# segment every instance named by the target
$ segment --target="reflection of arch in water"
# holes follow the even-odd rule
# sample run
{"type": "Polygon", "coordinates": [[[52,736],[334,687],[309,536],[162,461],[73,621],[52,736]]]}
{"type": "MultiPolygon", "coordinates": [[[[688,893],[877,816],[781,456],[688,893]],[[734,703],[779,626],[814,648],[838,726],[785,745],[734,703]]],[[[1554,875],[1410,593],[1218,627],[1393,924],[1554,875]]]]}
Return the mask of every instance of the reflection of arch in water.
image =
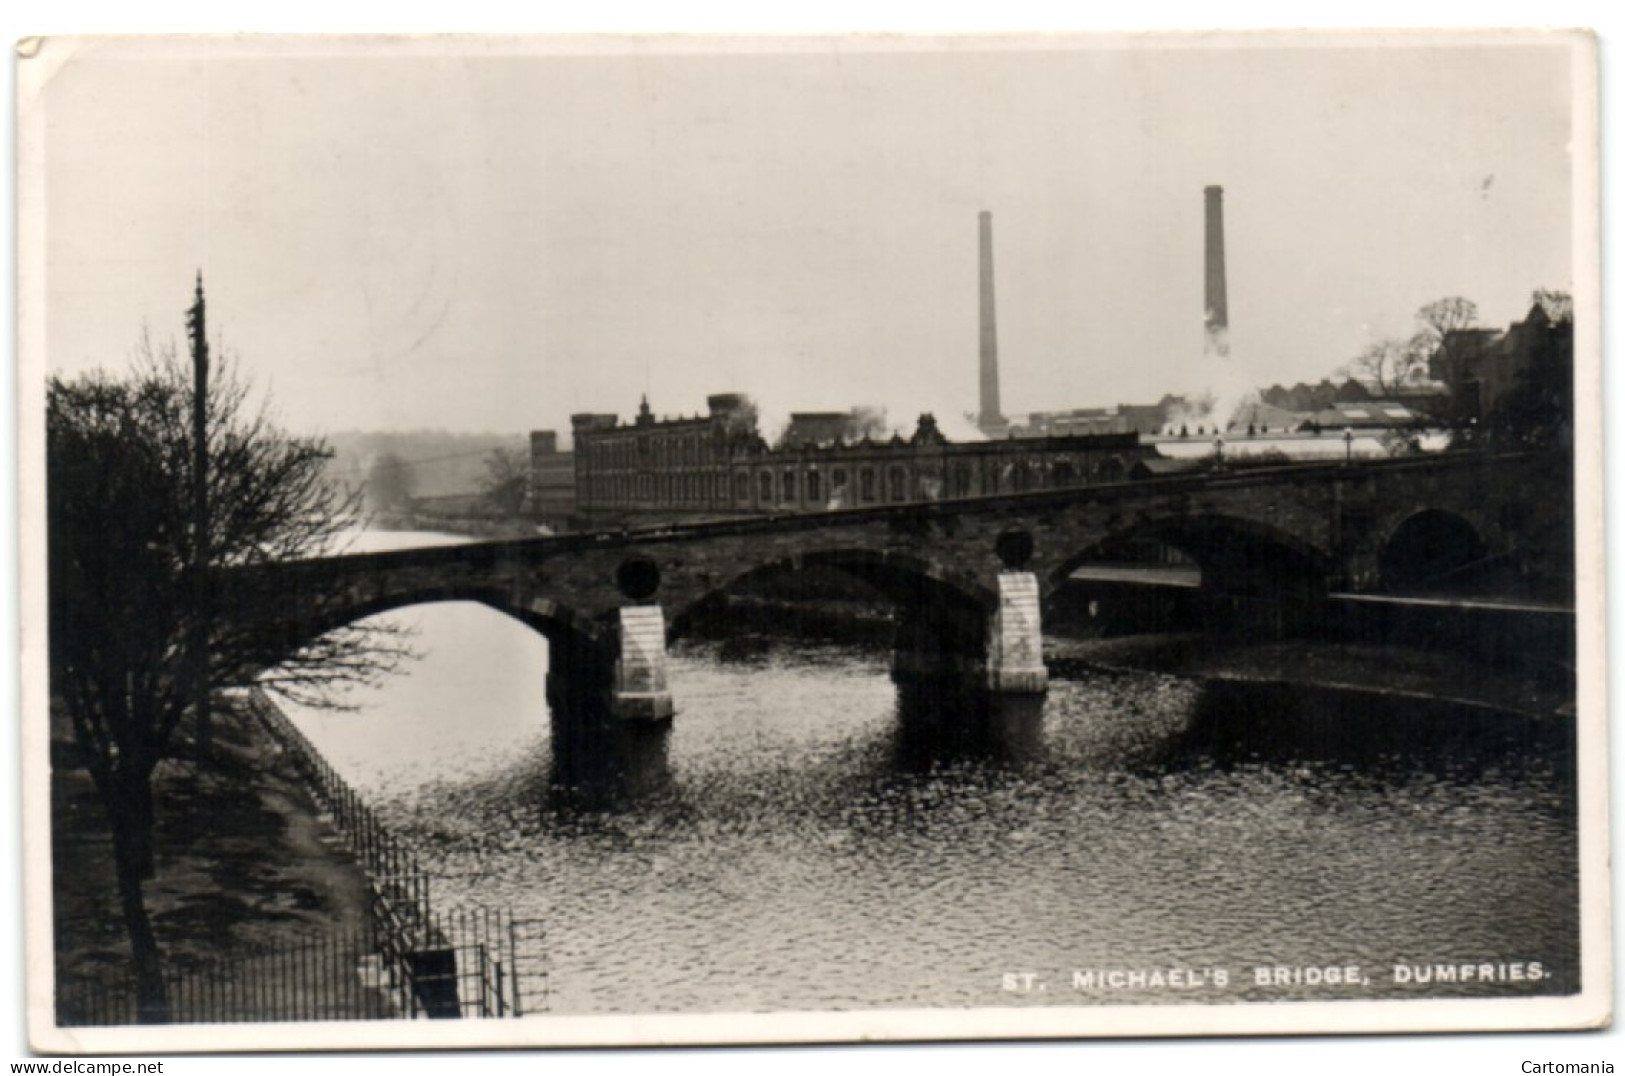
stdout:
{"type": "Polygon", "coordinates": [[[1423,773],[1449,773],[1458,778],[1476,778],[1486,773],[1535,778],[1546,792],[1554,772],[1559,783],[1573,782],[1574,723],[1473,704],[1313,686],[1214,680],[1203,685],[1186,730],[1165,743],[1163,751],[1148,761],[1150,770],[1161,773],[1236,767],[1322,765],[1363,780],[1402,781],[1423,773]]]}
{"type": "Polygon", "coordinates": [[[1428,509],[1409,515],[1397,526],[1378,552],[1379,586],[1390,591],[1417,591],[1448,584],[1479,563],[1485,555],[1486,543],[1473,524],[1461,516],[1444,510],[1428,509]]]}

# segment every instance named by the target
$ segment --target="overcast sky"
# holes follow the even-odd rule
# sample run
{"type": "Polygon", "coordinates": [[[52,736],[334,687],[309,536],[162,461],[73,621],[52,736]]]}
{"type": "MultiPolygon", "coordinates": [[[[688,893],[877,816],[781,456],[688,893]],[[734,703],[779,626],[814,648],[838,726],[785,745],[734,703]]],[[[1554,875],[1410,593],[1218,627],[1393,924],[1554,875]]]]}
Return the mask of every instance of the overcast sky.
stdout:
{"type": "Polygon", "coordinates": [[[1378,336],[1409,333],[1415,308],[1442,295],[1468,296],[1496,326],[1523,315],[1532,288],[1572,286],[1571,51],[1525,38],[1519,47],[1135,48],[1074,42],[1045,49],[937,46],[913,53],[848,43],[765,56],[644,49],[605,55],[528,55],[493,45],[364,51],[327,44],[82,45],[46,84],[46,363],[57,372],[122,366],[143,328],[179,338],[195,271],[204,272],[212,332],[271,393],[284,424],[300,431],[434,427],[511,432],[567,425],[571,411],[633,412],[645,390],[657,413],[699,412],[708,392],[749,391],[772,413],[881,404],[898,420],[977,408],[977,211],[993,212],[1003,399],[1006,412],[1150,401],[1215,382],[1202,348],[1202,187],[1224,186],[1233,375],[1251,384],[1322,378],[1378,336]]]}

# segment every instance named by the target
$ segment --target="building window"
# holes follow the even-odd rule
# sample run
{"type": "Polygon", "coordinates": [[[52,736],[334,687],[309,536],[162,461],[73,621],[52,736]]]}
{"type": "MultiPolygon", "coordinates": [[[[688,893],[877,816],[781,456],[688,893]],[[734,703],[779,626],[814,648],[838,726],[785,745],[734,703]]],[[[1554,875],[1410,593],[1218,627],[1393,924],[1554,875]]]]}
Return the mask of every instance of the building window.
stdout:
{"type": "Polygon", "coordinates": [[[735,486],[736,490],[735,499],[741,505],[748,504],[750,495],[748,474],[740,471],[736,476],[735,486]]]}
{"type": "Polygon", "coordinates": [[[876,481],[874,469],[867,467],[860,469],[860,482],[861,500],[865,503],[873,503],[876,499],[876,481]]]}
{"type": "Polygon", "coordinates": [[[1062,459],[1055,464],[1052,473],[1052,482],[1055,487],[1065,487],[1077,484],[1078,474],[1072,463],[1068,460],[1062,459]]]}
{"type": "Polygon", "coordinates": [[[796,475],[794,471],[786,470],[782,477],[782,501],[787,504],[794,504],[796,500],[796,475]]]}
{"type": "Polygon", "coordinates": [[[895,503],[903,502],[906,498],[906,475],[902,468],[894,467],[889,470],[888,476],[889,482],[889,499],[895,503]]]}
{"type": "Polygon", "coordinates": [[[771,473],[764,471],[759,474],[759,504],[764,505],[771,505],[773,501],[773,479],[771,473]]]}
{"type": "Polygon", "coordinates": [[[806,479],[806,496],[809,504],[816,504],[821,499],[820,476],[819,471],[813,470],[808,472],[806,479]]]}
{"type": "Polygon", "coordinates": [[[952,495],[956,497],[969,497],[971,490],[971,468],[965,464],[960,464],[955,466],[952,473],[953,491],[952,495]]]}
{"type": "Polygon", "coordinates": [[[837,468],[832,473],[831,493],[833,497],[840,496],[844,496],[848,480],[847,471],[843,468],[837,468]]]}

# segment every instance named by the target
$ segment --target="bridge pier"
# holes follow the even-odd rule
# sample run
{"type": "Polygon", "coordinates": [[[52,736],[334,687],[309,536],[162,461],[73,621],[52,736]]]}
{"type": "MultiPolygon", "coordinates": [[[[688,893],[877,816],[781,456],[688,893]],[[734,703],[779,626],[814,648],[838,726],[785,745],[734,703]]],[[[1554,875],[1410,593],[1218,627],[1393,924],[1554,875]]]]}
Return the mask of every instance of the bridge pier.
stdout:
{"type": "Polygon", "coordinates": [[[1043,661],[1043,642],[1038,582],[1034,573],[1022,571],[1003,571],[998,577],[998,606],[991,618],[987,638],[986,687],[994,694],[1019,695],[1043,694],[1047,689],[1047,670],[1043,661]]]}
{"type": "Polygon", "coordinates": [[[675,712],[668,683],[665,624],[661,607],[657,603],[622,607],[619,612],[617,651],[610,690],[610,711],[614,717],[631,721],[668,721],[675,712]]]}

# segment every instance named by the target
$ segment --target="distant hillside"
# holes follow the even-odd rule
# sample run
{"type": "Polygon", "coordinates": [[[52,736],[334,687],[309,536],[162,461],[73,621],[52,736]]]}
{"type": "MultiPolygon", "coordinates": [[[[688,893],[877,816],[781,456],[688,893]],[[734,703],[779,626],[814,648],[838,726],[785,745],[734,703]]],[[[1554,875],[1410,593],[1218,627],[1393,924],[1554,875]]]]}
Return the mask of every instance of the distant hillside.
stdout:
{"type": "Polygon", "coordinates": [[[362,486],[375,459],[391,452],[409,464],[413,496],[436,497],[478,492],[486,476],[485,458],[496,447],[528,454],[528,439],[525,435],[462,434],[436,430],[374,432],[344,431],[328,435],[326,439],[336,455],[329,465],[330,474],[353,489],[362,486]]]}

